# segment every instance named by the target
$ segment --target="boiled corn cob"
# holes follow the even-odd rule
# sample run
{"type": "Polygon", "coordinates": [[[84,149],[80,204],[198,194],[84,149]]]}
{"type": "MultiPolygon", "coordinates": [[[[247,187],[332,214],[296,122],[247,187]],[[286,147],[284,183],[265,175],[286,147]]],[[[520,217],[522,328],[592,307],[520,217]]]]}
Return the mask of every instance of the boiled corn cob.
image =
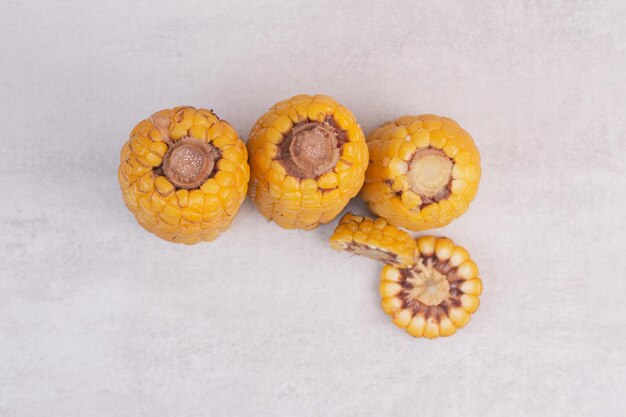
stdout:
{"type": "Polygon", "coordinates": [[[267,113],[260,117],[252,129],[247,146],[250,154],[251,177],[249,193],[260,212],[268,219],[285,228],[312,229],[335,218],[342,210],[351,198],[357,194],[362,186],[368,159],[368,151],[362,130],[350,111],[330,97],[321,95],[299,95],[275,104],[267,113]]]}
{"type": "Polygon", "coordinates": [[[227,229],[245,198],[249,176],[246,147],[229,123],[218,118],[212,110],[198,109],[191,107],[177,107],[160,111],[135,126],[121,151],[118,177],[124,201],[141,226],[165,240],[188,244],[215,239],[220,232],[227,229]]]}
{"type": "Polygon", "coordinates": [[[412,336],[417,337],[435,338],[441,336],[449,336],[455,333],[457,329],[465,326],[479,305],[479,297],[482,291],[482,282],[478,275],[477,265],[470,259],[470,255],[463,247],[455,245],[452,240],[445,238],[436,238],[432,236],[425,236],[417,239],[417,253],[414,266],[399,268],[387,265],[382,269],[380,289],[383,310],[393,317],[393,322],[412,336]]]}
{"type": "Polygon", "coordinates": [[[409,234],[391,225],[383,218],[378,218],[374,220],[348,213],[340,221],[330,239],[330,244],[334,249],[368,257],[372,259],[381,261],[396,267],[404,267],[412,265],[415,261],[416,242],[409,234]]]}
{"type": "Polygon", "coordinates": [[[390,223],[415,231],[420,231],[444,226],[465,212],[476,194],[481,174],[479,153],[470,135],[451,119],[432,115],[400,117],[375,129],[367,139],[370,155],[370,161],[361,195],[374,213],[387,219],[390,223]]]}

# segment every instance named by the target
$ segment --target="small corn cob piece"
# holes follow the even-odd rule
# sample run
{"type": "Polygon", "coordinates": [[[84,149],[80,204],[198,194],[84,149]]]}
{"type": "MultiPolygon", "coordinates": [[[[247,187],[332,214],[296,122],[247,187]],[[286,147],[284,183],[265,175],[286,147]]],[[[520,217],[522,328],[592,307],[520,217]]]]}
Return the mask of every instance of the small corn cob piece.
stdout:
{"type": "Polygon", "coordinates": [[[141,226],[165,240],[188,244],[215,239],[218,234],[229,227],[246,195],[249,173],[246,147],[229,123],[218,118],[212,110],[198,109],[191,107],[177,107],[160,111],[135,126],[121,151],[118,178],[124,201],[141,226]]]}
{"type": "Polygon", "coordinates": [[[452,119],[433,115],[403,116],[377,128],[367,138],[370,154],[370,161],[361,195],[374,213],[387,219],[390,223],[415,231],[421,231],[445,226],[465,212],[476,195],[481,172],[479,152],[469,134],[452,119]]]}
{"type": "Polygon", "coordinates": [[[343,209],[350,199],[358,193],[363,183],[368,161],[368,150],[362,130],[350,111],[330,97],[321,95],[299,95],[275,104],[269,111],[259,118],[251,131],[248,143],[251,171],[249,194],[259,210],[265,217],[284,228],[309,230],[334,219],[343,209]]]}
{"type": "Polygon", "coordinates": [[[374,220],[348,213],[340,221],[330,239],[330,245],[334,249],[368,257],[398,267],[406,267],[412,265],[415,261],[416,242],[409,234],[391,225],[383,218],[378,218],[374,220]]]}
{"type": "Polygon", "coordinates": [[[456,330],[465,326],[479,305],[479,297],[482,291],[482,281],[478,276],[478,267],[470,258],[469,254],[463,247],[455,245],[452,240],[445,238],[436,238],[432,236],[425,236],[417,239],[417,254],[413,267],[398,268],[387,265],[382,269],[380,289],[383,310],[392,317],[395,324],[414,337],[425,337],[430,339],[454,334],[456,330]]]}

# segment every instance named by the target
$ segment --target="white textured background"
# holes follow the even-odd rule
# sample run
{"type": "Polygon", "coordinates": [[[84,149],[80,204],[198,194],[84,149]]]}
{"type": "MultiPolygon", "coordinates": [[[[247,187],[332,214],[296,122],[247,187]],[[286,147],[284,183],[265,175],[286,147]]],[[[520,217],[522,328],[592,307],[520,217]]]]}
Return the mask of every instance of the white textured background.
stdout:
{"type": "MultiPolygon", "coordinates": [[[[626,257],[624,209],[626,204],[626,3],[622,1],[378,1],[366,2],[212,1],[0,1],[0,127],[0,417],[183,416],[626,416],[626,277],[623,267],[626,257]],[[441,231],[469,249],[479,265],[485,288],[481,306],[469,325],[452,338],[433,341],[414,340],[395,327],[379,307],[377,262],[332,252],[326,242],[335,223],[311,232],[286,231],[265,222],[248,200],[230,230],[213,243],[186,247],[163,242],[141,229],[122,203],[116,176],[118,153],[134,124],[157,109],[183,104],[211,107],[233,124],[244,139],[256,118],[275,102],[300,92],[331,94],[352,109],[366,131],[401,114],[432,112],[454,117],[473,135],[482,153],[484,174],[477,198],[466,215],[441,231]]],[[[356,200],[348,207],[364,213],[365,207],[356,200]]]]}

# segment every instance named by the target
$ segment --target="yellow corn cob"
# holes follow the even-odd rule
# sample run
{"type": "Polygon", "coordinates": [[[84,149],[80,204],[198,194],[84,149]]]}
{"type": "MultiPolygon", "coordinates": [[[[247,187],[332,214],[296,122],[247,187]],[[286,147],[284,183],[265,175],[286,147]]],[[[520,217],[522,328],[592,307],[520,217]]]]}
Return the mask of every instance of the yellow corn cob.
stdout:
{"type": "Polygon", "coordinates": [[[478,266],[471,260],[468,252],[462,246],[456,246],[452,240],[445,238],[436,238],[432,236],[425,236],[416,240],[418,248],[415,263],[412,267],[398,268],[387,265],[382,269],[380,289],[383,310],[392,317],[395,324],[414,337],[435,338],[441,336],[449,336],[455,333],[457,329],[465,326],[479,305],[479,297],[482,291],[482,281],[478,276],[478,266]]]}
{"type": "Polygon", "coordinates": [[[251,177],[249,193],[260,212],[268,219],[285,228],[312,229],[335,218],[343,209],[350,199],[358,193],[362,185],[368,160],[368,151],[362,130],[349,110],[330,97],[321,95],[299,95],[275,104],[269,111],[259,118],[251,131],[248,146],[250,155],[251,177]]]}
{"type": "Polygon", "coordinates": [[[398,267],[412,266],[415,261],[416,242],[409,234],[391,225],[383,217],[375,220],[347,213],[340,221],[330,239],[331,247],[337,250],[350,252],[358,255],[362,255],[398,267]]]}
{"type": "Polygon", "coordinates": [[[218,118],[212,110],[198,109],[191,107],[177,107],[160,111],[135,126],[121,151],[118,178],[124,201],[141,226],[165,240],[188,244],[215,239],[220,232],[227,229],[245,198],[249,176],[246,147],[229,123],[218,118]]]}
{"type": "Polygon", "coordinates": [[[451,119],[434,115],[403,116],[374,130],[367,139],[370,155],[370,161],[361,195],[374,213],[387,219],[390,223],[415,231],[420,231],[444,226],[465,212],[476,194],[481,174],[480,155],[470,135],[451,119]]]}

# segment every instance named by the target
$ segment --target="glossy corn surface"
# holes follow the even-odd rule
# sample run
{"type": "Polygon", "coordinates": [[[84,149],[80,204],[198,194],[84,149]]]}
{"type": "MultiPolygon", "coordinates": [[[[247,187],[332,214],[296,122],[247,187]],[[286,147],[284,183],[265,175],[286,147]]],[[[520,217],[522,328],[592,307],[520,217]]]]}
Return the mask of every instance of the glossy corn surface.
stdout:
{"type": "MultiPolygon", "coordinates": [[[[369,135],[367,140],[370,154],[370,161],[361,195],[374,213],[387,219],[390,223],[415,231],[421,231],[444,226],[465,213],[476,194],[481,175],[480,154],[469,134],[450,118],[433,115],[403,116],[379,127],[369,135]],[[413,162],[418,155],[425,155],[431,158],[440,157],[439,162],[446,166],[438,166],[443,169],[449,169],[450,175],[446,185],[437,196],[425,196],[413,187],[410,179],[421,180],[420,175],[427,175],[429,171],[415,172],[413,162]]],[[[429,186],[428,179],[423,179],[424,186],[429,186]]]]}
{"type": "Polygon", "coordinates": [[[220,119],[210,110],[187,107],[161,110],[135,126],[121,151],[118,177],[124,201],[142,227],[167,241],[190,244],[202,241],[211,241],[229,227],[246,195],[249,176],[246,147],[229,123],[220,119]],[[163,172],[163,162],[168,150],[184,139],[201,141],[215,150],[217,157],[211,175],[195,187],[181,188],[174,185],[163,172]]]}
{"type": "Polygon", "coordinates": [[[416,242],[409,234],[388,223],[384,218],[371,219],[349,213],[343,216],[330,239],[330,245],[334,249],[368,257],[398,267],[404,267],[412,265],[415,260],[416,242]]]}
{"type": "Polygon", "coordinates": [[[321,95],[299,95],[275,104],[267,113],[260,117],[252,129],[247,146],[250,156],[251,175],[249,193],[256,206],[265,218],[285,228],[310,230],[321,224],[330,222],[341,212],[350,199],[358,193],[363,183],[368,161],[368,150],[362,130],[352,113],[345,107],[330,97],[321,95]],[[322,123],[339,134],[339,154],[337,163],[327,172],[312,178],[302,178],[289,174],[280,155],[280,146],[294,127],[313,122],[322,123]]]}
{"type": "Polygon", "coordinates": [[[477,265],[471,259],[466,249],[457,245],[450,239],[425,236],[417,239],[417,253],[414,266],[406,268],[398,268],[386,265],[381,272],[380,290],[383,310],[392,317],[394,323],[414,337],[436,338],[450,336],[469,322],[471,316],[478,308],[482,291],[482,281],[479,277],[477,265]]]}

